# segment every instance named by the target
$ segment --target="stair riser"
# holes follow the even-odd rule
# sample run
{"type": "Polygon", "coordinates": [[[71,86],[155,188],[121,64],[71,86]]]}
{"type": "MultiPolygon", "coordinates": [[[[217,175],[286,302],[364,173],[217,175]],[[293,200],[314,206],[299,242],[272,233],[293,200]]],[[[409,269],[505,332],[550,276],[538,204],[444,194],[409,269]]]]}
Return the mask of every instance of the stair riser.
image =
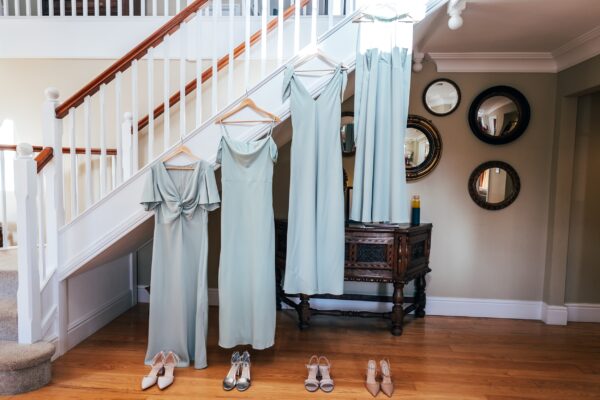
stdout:
{"type": "Polygon", "coordinates": [[[16,316],[0,316],[0,340],[14,341],[18,341],[18,324],[16,316]]]}
{"type": "Polygon", "coordinates": [[[33,367],[11,371],[0,371],[0,395],[12,395],[32,391],[40,388],[48,384],[51,380],[51,364],[50,359],[33,367]]]}
{"type": "Polygon", "coordinates": [[[0,299],[15,299],[17,295],[18,281],[18,275],[16,271],[0,271],[0,299]]]}

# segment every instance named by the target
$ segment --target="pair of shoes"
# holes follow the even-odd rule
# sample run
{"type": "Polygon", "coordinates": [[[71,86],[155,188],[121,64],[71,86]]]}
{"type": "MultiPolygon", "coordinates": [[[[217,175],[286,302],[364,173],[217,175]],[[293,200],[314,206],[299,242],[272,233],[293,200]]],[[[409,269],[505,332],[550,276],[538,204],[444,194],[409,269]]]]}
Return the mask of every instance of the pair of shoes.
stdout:
{"type": "Polygon", "coordinates": [[[158,383],[158,387],[162,390],[171,385],[174,380],[174,369],[179,361],[179,357],[173,352],[169,352],[165,355],[162,351],[155,355],[152,361],[150,373],[142,379],[141,388],[144,390],[158,383]]]}
{"type": "Polygon", "coordinates": [[[377,370],[376,363],[373,359],[368,361],[366,380],[365,384],[368,391],[374,398],[378,394],[380,390],[389,397],[391,397],[394,391],[394,386],[391,380],[391,372],[389,360],[380,360],[381,376],[381,382],[377,381],[377,370]]]}
{"type": "Polygon", "coordinates": [[[334,382],[331,378],[330,373],[331,364],[327,358],[323,356],[318,357],[314,354],[309,360],[309,362],[306,366],[308,370],[308,375],[304,385],[307,391],[312,392],[316,392],[319,388],[323,391],[328,393],[334,391],[334,382]]]}
{"type": "Polygon", "coordinates": [[[231,361],[231,366],[229,371],[223,382],[223,390],[229,391],[235,388],[241,392],[246,390],[251,386],[250,367],[250,354],[245,350],[241,356],[237,351],[232,354],[231,361]]]}

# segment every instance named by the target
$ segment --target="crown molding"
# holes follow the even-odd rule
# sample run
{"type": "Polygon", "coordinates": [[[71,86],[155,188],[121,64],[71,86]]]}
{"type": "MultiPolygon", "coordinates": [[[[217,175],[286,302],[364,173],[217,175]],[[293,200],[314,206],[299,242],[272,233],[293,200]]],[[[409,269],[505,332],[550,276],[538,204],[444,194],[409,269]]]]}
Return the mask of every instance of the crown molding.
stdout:
{"type": "Polygon", "coordinates": [[[600,25],[552,51],[552,55],[556,61],[558,71],[561,71],[575,65],[580,63],[600,54],[600,25]]]}
{"type": "Polygon", "coordinates": [[[489,72],[512,73],[557,73],[557,65],[552,53],[546,52],[464,52],[462,53],[428,53],[429,58],[435,62],[438,72],[489,72]]]}

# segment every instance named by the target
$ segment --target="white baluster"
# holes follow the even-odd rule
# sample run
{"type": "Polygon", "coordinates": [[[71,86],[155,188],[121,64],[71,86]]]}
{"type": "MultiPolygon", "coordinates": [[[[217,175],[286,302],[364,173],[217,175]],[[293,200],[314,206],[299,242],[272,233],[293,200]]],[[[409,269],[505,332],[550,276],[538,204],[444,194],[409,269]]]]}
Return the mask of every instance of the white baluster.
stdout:
{"type": "Polygon", "coordinates": [[[154,16],[158,16],[158,1],[156,0],[152,0],[152,15],[154,16]]]}
{"type": "Polygon", "coordinates": [[[214,36],[214,40],[212,42],[212,77],[211,81],[212,83],[211,87],[212,101],[212,115],[215,115],[217,113],[218,105],[218,81],[217,58],[217,41],[216,37],[217,33],[217,16],[215,12],[213,12],[212,21],[212,31],[214,36]]]}
{"type": "Polygon", "coordinates": [[[44,238],[45,201],[44,196],[44,178],[43,174],[38,174],[37,179],[37,199],[38,219],[37,223],[38,229],[38,236],[37,240],[38,246],[38,266],[40,273],[40,278],[45,281],[47,269],[45,252],[46,248],[46,244],[44,238]]]}
{"type": "Polygon", "coordinates": [[[78,207],[78,177],[77,158],[76,149],[75,112],[75,108],[71,108],[69,111],[69,125],[70,149],[71,188],[71,221],[79,214],[78,207]]]}
{"type": "Polygon", "coordinates": [[[228,102],[231,102],[233,100],[234,78],[233,74],[234,68],[234,0],[229,0],[229,43],[228,74],[228,102]]]}
{"type": "Polygon", "coordinates": [[[117,0],[117,16],[121,16],[123,15],[122,10],[122,4],[123,0],[117,0]]]}
{"type": "Polygon", "coordinates": [[[105,115],[105,90],[106,84],[101,84],[99,93],[100,109],[100,198],[104,197],[106,193],[107,174],[106,143],[105,115]]]}
{"type": "Polygon", "coordinates": [[[277,29],[277,54],[278,64],[281,64],[283,60],[283,22],[284,4],[284,0],[278,0],[278,13],[277,22],[278,20],[277,29]]]}
{"type": "MultiPolygon", "coordinates": [[[[140,0],[140,14],[141,16],[145,16],[145,0],[140,0]]],[[[109,1],[111,0],[106,0],[109,1]]]]}
{"type": "Polygon", "coordinates": [[[14,0],[15,12],[15,16],[21,16],[20,11],[20,0],[14,0]]]}
{"type": "Polygon", "coordinates": [[[328,29],[331,29],[333,25],[334,5],[334,1],[330,0],[327,2],[328,8],[328,12],[327,10],[328,16],[328,29]]]}
{"type": "Polygon", "coordinates": [[[179,13],[181,9],[180,4],[180,0],[175,0],[176,10],[175,8],[175,13],[177,14],[179,13]]]}
{"type": "Polygon", "coordinates": [[[311,5],[312,5],[311,14],[311,44],[316,47],[317,39],[317,16],[319,12],[318,3],[319,5],[318,0],[312,0],[311,5]]]}
{"type": "Polygon", "coordinates": [[[38,265],[37,242],[37,184],[36,163],[33,158],[33,147],[28,144],[22,143],[17,146],[17,156],[14,162],[15,181],[15,194],[17,203],[18,249],[18,278],[19,284],[17,296],[18,320],[18,337],[19,343],[34,343],[41,339],[41,312],[40,281],[38,265]]]}
{"type": "Polygon", "coordinates": [[[93,204],[92,170],[91,159],[91,120],[90,103],[91,101],[90,96],[86,96],[84,100],[84,136],[85,158],[85,198],[86,210],[93,204]]]}
{"type": "Polygon", "coordinates": [[[254,10],[254,16],[258,16],[259,14],[259,4],[258,0],[254,0],[253,8],[254,10]]]}
{"type": "Polygon", "coordinates": [[[26,0],[25,4],[26,10],[26,16],[31,16],[31,0],[26,0]]]}
{"type": "Polygon", "coordinates": [[[0,150],[0,199],[2,203],[0,210],[1,224],[3,241],[2,239],[2,247],[7,247],[8,238],[9,236],[7,220],[7,207],[6,203],[7,199],[6,192],[6,181],[5,176],[6,172],[5,163],[5,152],[0,150]]]}
{"type": "MultiPolygon", "coordinates": [[[[82,5],[83,5],[82,9],[83,13],[83,16],[88,16],[88,2],[84,0],[82,5]]],[[[52,2],[51,0],[50,2],[52,2]]]]}
{"type": "Polygon", "coordinates": [[[54,14],[54,3],[53,1],[49,1],[48,3],[49,9],[49,16],[54,16],[55,12],[54,14]]]}
{"type": "Polygon", "coordinates": [[[187,34],[186,24],[185,22],[180,25],[179,36],[180,34],[180,49],[179,72],[179,88],[180,98],[179,105],[180,127],[180,138],[184,137],[186,133],[186,96],[185,92],[186,80],[186,72],[187,34]]]}
{"type": "Polygon", "coordinates": [[[129,0],[129,16],[133,16],[134,14],[134,2],[133,0],[129,0]]]}
{"type": "MultiPolygon", "coordinates": [[[[3,16],[10,16],[10,2],[9,0],[5,0],[3,3],[4,7],[3,12],[3,16]]],[[[41,16],[41,8],[38,8],[38,16],[41,16]]],[[[42,0],[37,0],[40,1],[42,0]]]]}
{"type": "MultiPolygon", "coordinates": [[[[94,0],[94,16],[99,16],[100,14],[100,9],[99,0],[94,0]]],[[[51,3],[54,0],[50,0],[51,3]]],[[[88,0],[83,0],[86,1],[88,0]]],[[[106,0],[109,1],[111,0],[106,0]]]]}
{"type": "Polygon", "coordinates": [[[300,47],[300,9],[301,1],[299,0],[295,0],[294,3],[295,8],[294,9],[294,54],[298,54],[300,47]]]}
{"type": "Polygon", "coordinates": [[[123,179],[123,175],[122,170],[123,168],[122,163],[121,132],[121,87],[122,73],[118,72],[115,77],[115,138],[117,154],[116,157],[116,185],[119,186],[123,179]]]}
{"type": "MultiPolygon", "coordinates": [[[[37,14],[38,16],[42,16],[43,14],[42,4],[42,0],[37,0],[37,14]]],[[[7,5],[10,3],[7,1],[4,3],[7,5]]],[[[7,15],[9,14],[4,14],[7,15]]],[[[76,0],[72,0],[74,1],[76,0]]]]}
{"type": "Polygon", "coordinates": [[[268,6],[268,2],[265,0],[262,1],[261,24],[261,80],[266,74],[266,68],[267,46],[267,24],[268,6]]]}
{"type": "Polygon", "coordinates": [[[59,10],[60,16],[65,16],[65,0],[60,0],[59,5],[59,10]]]}
{"type": "MultiPolygon", "coordinates": [[[[105,8],[106,16],[111,16],[111,0],[105,0],[105,8]]],[[[114,185],[114,182],[113,183],[114,185]]]]}
{"type": "Polygon", "coordinates": [[[127,180],[131,176],[133,172],[132,163],[132,142],[133,122],[133,118],[131,112],[125,112],[123,116],[123,121],[121,125],[120,134],[121,134],[122,152],[121,158],[122,160],[123,180],[127,180]]]}
{"type": "Polygon", "coordinates": [[[169,52],[170,35],[166,35],[163,42],[164,44],[163,75],[163,102],[164,104],[163,121],[164,130],[163,135],[164,146],[163,150],[169,149],[170,145],[170,106],[169,102],[170,92],[170,50],[169,52]]]}
{"type": "Polygon", "coordinates": [[[154,48],[149,48],[147,57],[148,75],[147,79],[148,91],[148,117],[147,146],[148,164],[152,161],[154,157],[154,88],[154,48]]]}
{"type": "MultiPolygon", "coordinates": [[[[76,16],[77,14],[76,0],[72,0],[70,1],[71,7],[71,16],[76,16]]],[[[41,0],[38,0],[38,15],[41,15],[41,0]]]]}
{"type": "Polygon", "coordinates": [[[246,90],[250,85],[250,25],[251,20],[250,17],[250,0],[246,0],[244,5],[245,7],[245,43],[244,62],[245,84],[246,90]]]}
{"type": "Polygon", "coordinates": [[[202,60],[201,47],[202,43],[201,36],[202,19],[198,13],[196,16],[196,51],[195,76],[196,80],[195,105],[195,117],[196,127],[200,126],[202,122],[202,60]]]}
{"type": "Polygon", "coordinates": [[[164,16],[168,16],[170,15],[169,8],[169,0],[164,0],[163,5],[164,11],[163,9],[163,14],[164,16]]]}
{"type": "Polygon", "coordinates": [[[133,129],[132,138],[133,142],[132,155],[132,172],[136,172],[139,168],[138,151],[138,119],[139,121],[138,112],[138,61],[134,60],[131,65],[132,83],[132,115],[134,123],[133,124],[133,129]]]}

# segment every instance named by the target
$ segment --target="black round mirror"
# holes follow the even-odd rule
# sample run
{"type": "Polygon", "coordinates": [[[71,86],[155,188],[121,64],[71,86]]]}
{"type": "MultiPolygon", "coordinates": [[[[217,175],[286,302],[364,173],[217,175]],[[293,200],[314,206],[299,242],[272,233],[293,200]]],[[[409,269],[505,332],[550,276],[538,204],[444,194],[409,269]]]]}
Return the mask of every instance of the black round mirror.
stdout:
{"type": "Polygon", "coordinates": [[[445,116],[450,114],[455,111],[460,103],[461,97],[460,90],[454,81],[444,78],[433,80],[423,92],[423,103],[425,108],[432,114],[438,116],[445,116]]]}
{"type": "Polygon", "coordinates": [[[354,112],[341,112],[341,119],[340,132],[341,138],[342,156],[350,156],[355,154],[356,148],[355,138],[354,131],[354,112]]]}
{"type": "Polygon", "coordinates": [[[520,191],[520,180],[516,171],[507,163],[500,161],[490,161],[480,165],[471,173],[468,184],[469,193],[474,202],[481,207],[488,210],[499,210],[507,207],[515,201],[520,191]]]}
{"type": "Polygon", "coordinates": [[[529,124],[530,116],[530,107],[528,101],[522,93],[512,87],[504,86],[496,86],[488,89],[479,94],[472,103],[469,112],[469,124],[474,134],[481,140],[490,144],[505,144],[514,141],[523,134],[529,124]]]}
{"type": "Polygon", "coordinates": [[[437,165],[441,157],[442,147],[442,143],[440,135],[437,129],[432,122],[418,115],[408,115],[407,129],[405,134],[404,155],[407,181],[414,181],[422,178],[431,172],[437,165]]]}

